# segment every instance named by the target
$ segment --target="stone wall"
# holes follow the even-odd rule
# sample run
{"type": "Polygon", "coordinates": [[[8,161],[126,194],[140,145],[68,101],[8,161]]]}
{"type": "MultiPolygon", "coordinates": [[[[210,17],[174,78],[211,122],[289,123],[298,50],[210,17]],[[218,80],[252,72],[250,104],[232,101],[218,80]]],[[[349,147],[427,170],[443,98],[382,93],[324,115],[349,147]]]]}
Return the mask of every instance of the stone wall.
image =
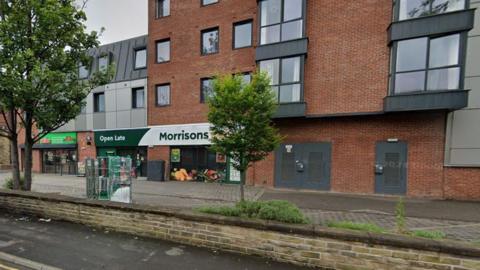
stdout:
{"type": "Polygon", "coordinates": [[[278,261],[327,269],[389,269],[405,269],[476,270],[480,269],[480,248],[469,246],[455,242],[424,240],[392,235],[374,234],[336,230],[310,225],[287,225],[274,222],[256,221],[206,215],[178,209],[162,209],[150,207],[106,202],[98,202],[69,198],[63,196],[0,190],[0,209],[29,214],[88,225],[131,234],[232,252],[266,257],[278,261]]]}

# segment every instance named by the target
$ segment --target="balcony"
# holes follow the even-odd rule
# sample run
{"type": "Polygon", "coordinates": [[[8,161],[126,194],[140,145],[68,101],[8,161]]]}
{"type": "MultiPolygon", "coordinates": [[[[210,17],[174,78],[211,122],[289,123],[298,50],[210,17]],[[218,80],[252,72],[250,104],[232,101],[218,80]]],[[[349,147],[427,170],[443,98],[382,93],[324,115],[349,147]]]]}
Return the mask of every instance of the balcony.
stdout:
{"type": "Polygon", "coordinates": [[[468,104],[468,94],[469,90],[453,90],[449,91],[430,91],[419,93],[411,93],[388,96],[384,98],[384,111],[387,112],[422,111],[431,110],[446,110],[451,111],[465,108],[468,104]]]}

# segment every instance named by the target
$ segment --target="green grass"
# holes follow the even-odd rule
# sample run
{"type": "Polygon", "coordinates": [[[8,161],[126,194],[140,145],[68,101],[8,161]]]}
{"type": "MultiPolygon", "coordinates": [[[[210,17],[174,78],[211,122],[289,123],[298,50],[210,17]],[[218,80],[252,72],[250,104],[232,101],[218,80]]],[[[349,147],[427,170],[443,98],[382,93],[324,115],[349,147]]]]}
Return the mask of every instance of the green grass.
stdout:
{"type": "Polygon", "coordinates": [[[370,232],[379,233],[384,233],[387,231],[386,230],[374,224],[368,223],[359,223],[347,221],[342,221],[340,222],[329,222],[326,226],[333,228],[337,228],[353,230],[370,232]]]}
{"type": "Polygon", "coordinates": [[[234,206],[230,207],[221,206],[203,207],[197,209],[197,211],[204,213],[228,216],[251,218],[276,221],[295,224],[306,224],[310,221],[306,218],[298,207],[290,202],[274,200],[272,201],[262,201],[260,202],[246,201],[238,203],[234,206]]]}
{"type": "Polygon", "coordinates": [[[436,240],[443,239],[446,237],[445,233],[444,233],[440,231],[431,231],[418,230],[410,232],[412,236],[424,238],[432,239],[436,240]]]}
{"type": "MultiPolygon", "coordinates": [[[[9,176],[11,177],[6,178],[5,181],[4,185],[3,186],[4,189],[8,189],[13,190],[13,177],[9,176]]],[[[22,176],[20,176],[20,186],[21,190],[24,184],[24,177],[22,176]]]]}

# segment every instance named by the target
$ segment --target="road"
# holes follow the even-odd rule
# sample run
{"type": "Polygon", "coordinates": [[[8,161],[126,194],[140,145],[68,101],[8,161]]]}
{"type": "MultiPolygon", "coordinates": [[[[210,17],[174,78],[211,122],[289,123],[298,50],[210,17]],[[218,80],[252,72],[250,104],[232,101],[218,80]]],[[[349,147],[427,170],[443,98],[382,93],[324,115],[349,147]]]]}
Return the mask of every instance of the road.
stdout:
{"type": "MultiPolygon", "coordinates": [[[[46,265],[63,269],[86,269],[90,270],[99,269],[179,269],[212,270],[219,269],[239,270],[288,269],[308,269],[274,262],[258,257],[243,256],[187,246],[164,241],[142,238],[95,229],[80,225],[54,221],[40,221],[36,218],[21,216],[14,216],[4,213],[0,213],[0,252],[31,260],[46,265]]],[[[0,270],[24,269],[0,260],[0,270]]]]}

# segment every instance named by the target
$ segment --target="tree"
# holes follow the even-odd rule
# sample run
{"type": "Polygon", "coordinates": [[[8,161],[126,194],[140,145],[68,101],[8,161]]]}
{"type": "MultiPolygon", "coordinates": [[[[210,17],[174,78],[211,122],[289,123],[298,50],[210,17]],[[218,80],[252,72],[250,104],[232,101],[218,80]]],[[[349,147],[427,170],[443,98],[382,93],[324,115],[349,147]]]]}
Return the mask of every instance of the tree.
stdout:
{"type": "Polygon", "coordinates": [[[214,93],[212,97],[208,99],[209,110],[208,119],[212,125],[211,129],[212,135],[212,149],[217,152],[224,154],[231,159],[233,167],[241,173],[240,194],[241,201],[244,201],[244,187],[246,179],[246,171],[254,162],[262,160],[279,145],[281,138],[277,130],[272,124],[272,118],[277,108],[275,96],[271,90],[270,84],[270,80],[266,74],[262,73],[258,73],[252,76],[252,82],[248,84],[244,83],[242,76],[237,75],[233,76],[229,75],[216,79],[214,83],[214,93]]]}
{"type": "Polygon", "coordinates": [[[2,0],[0,6],[0,13],[2,17],[0,21],[0,85],[5,85],[0,88],[0,103],[4,110],[14,110],[19,123],[25,131],[25,179],[24,190],[31,190],[32,164],[32,146],[48,133],[57,129],[76,117],[80,112],[85,99],[91,90],[97,86],[108,82],[112,75],[112,67],[106,71],[93,73],[89,80],[81,80],[78,72],[80,66],[90,66],[92,58],[89,54],[89,50],[99,45],[97,32],[87,33],[85,25],[86,17],[82,6],[75,5],[76,0],[2,0]]]}

